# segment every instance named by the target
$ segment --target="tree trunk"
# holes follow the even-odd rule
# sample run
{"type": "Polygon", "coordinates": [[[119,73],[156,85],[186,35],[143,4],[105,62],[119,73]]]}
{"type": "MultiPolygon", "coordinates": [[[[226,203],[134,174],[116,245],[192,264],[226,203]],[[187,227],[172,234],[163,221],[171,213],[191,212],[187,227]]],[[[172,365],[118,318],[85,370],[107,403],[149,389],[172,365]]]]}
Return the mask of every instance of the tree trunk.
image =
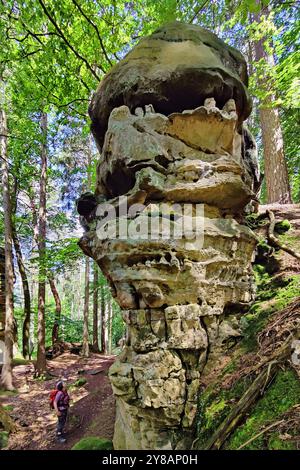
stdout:
{"type": "Polygon", "coordinates": [[[15,328],[14,319],[13,293],[14,285],[13,259],[12,254],[12,229],[11,206],[9,184],[9,170],[7,158],[7,122],[5,110],[0,108],[0,152],[2,163],[2,176],[3,198],[3,205],[5,232],[5,326],[4,353],[1,377],[1,385],[7,390],[13,390],[12,365],[13,355],[14,333],[15,328]]]}
{"type": "Polygon", "coordinates": [[[98,331],[98,306],[99,308],[98,301],[98,283],[99,279],[98,272],[99,274],[97,262],[96,264],[94,261],[94,267],[93,288],[93,351],[98,353],[99,352],[98,331]]]}
{"type": "Polygon", "coordinates": [[[31,300],[28,280],[23,258],[21,247],[16,230],[14,224],[12,226],[12,234],[17,261],[20,274],[22,282],[24,302],[24,315],[23,326],[22,343],[22,347],[23,357],[27,359],[30,358],[30,347],[29,343],[30,339],[30,330],[31,308],[31,300]]]}
{"type": "Polygon", "coordinates": [[[84,300],[84,308],[83,329],[83,333],[82,356],[84,357],[88,357],[89,355],[89,333],[88,329],[89,325],[89,277],[90,265],[90,261],[88,257],[86,257],[85,266],[85,286],[84,293],[85,291],[84,300]]]}
{"type": "MultiPolygon", "coordinates": [[[[89,333],[88,329],[89,323],[89,300],[90,264],[89,258],[87,256],[85,264],[85,280],[84,311],[83,335],[82,355],[85,357],[89,357],[89,333]]],[[[87,169],[88,167],[87,176],[87,190],[90,190],[91,184],[91,164],[92,158],[91,145],[92,139],[90,138],[88,142],[87,157],[87,169]]]]}
{"type": "Polygon", "coordinates": [[[105,294],[105,290],[104,286],[101,286],[101,351],[104,355],[105,354],[107,353],[105,336],[106,324],[106,311],[105,294]]]}
{"type": "Polygon", "coordinates": [[[112,354],[112,318],[113,314],[112,305],[112,300],[110,297],[109,308],[109,317],[108,334],[108,348],[109,354],[112,354]]]}
{"type": "Polygon", "coordinates": [[[47,114],[42,111],[41,120],[42,137],[43,139],[41,149],[41,163],[40,186],[39,217],[39,237],[38,241],[39,263],[38,301],[38,330],[37,328],[38,343],[36,369],[36,375],[39,376],[43,374],[46,370],[45,319],[45,305],[46,283],[46,262],[45,258],[46,250],[46,195],[47,173],[47,114]]]}
{"type": "MultiPolygon", "coordinates": [[[[267,98],[260,103],[259,115],[261,124],[264,155],[264,166],[267,194],[267,203],[276,203],[287,204],[292,202],[289,181],[287,166],[285,158],[283,137],[278,108],[274,107],[270,107],[276,98],[274,91],[272,91],[272,79],[266,71],[263,77],[258,80],[259,85],[262,90],[269,92],[267,98]]],[[[264,44],[267,38],[262,38],[254,43],[255,58],[257,62],[263,58],[270,67],[274,67],[275,63],[273,55],[266,51],[264,44]]],[[[260,24],[261,18],[260,14],[256,14],[253,19],[260,24]]],[[[268,14],[269,10],[265,9],[263,13],[268,14]]]]}
{"type": "Polygon", "coordinates": [[[54,347],[55,343],[59,340],[59,328],[61,316],[61,301],[53,278],[49,277],[48,279],[52,294],[55,301],[56,308],[55,311],[55,317],[53,326],[52,331],[52,346],[54,347]]]}
{"type": "Polygon", "coordinates": [[[111,301],[110,296],[108,296],[106,304],[106,311],[105,334],[105,342],[106,344],[105,349],[107,354],[110,354],[110,331],[111,311],[111,301]]]}

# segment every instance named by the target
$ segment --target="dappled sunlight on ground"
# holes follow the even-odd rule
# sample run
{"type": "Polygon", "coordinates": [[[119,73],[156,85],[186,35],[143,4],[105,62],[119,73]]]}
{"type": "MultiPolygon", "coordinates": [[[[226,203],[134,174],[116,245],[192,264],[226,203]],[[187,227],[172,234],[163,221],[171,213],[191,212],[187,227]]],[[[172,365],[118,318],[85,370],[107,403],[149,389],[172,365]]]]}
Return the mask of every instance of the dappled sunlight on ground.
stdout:
{"type": "Polygon", "coordinates": [[[51,449],[69,449],[85,435],[112,438],[115,414],[115,404],[107,374],[108,369],[114,360],[114,356],[105,356],[93,354],[88,359],[72,354],[66,353],[48,362],[48,369],[51,379],[44,381],[33,379],[34,365],[22,365],[14,367],[14,383],[19,392],[14,395],[0,397],[1,404],[7,407],[10,415],[16,422],[18,426],[18,431],[10,436],[7,449],[22,449],[26,450],[51,449]],[[67,443],[63,445],[55,442],[55,435],[56,417],[54,411],[49,408],[49,394],[59,379],[65,380],[70,393],[71,401],[70,411],[67,426],[67,443]],[[79,378],[83,378],[87,381],[83,386],[77,387],[73,385],[79,378]]]}

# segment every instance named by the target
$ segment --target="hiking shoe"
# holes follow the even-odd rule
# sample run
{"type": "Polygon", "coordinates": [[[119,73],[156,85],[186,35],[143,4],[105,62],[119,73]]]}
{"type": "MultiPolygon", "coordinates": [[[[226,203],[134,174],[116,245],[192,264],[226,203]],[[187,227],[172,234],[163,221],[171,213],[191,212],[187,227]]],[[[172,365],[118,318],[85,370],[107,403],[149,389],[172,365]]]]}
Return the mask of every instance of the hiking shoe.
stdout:
{"type": "Polygon", "coordinates": [[[58,437],[57,440],[59,443],[65,443],[66,441],[67,440],[63,437],[58,437]]]}

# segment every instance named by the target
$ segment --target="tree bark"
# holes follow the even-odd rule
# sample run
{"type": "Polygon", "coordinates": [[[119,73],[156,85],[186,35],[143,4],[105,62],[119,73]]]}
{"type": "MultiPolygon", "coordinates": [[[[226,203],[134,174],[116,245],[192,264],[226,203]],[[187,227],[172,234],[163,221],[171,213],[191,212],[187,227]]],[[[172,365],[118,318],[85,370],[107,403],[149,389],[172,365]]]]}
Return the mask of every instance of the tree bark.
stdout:
{"type": "Polygon", "coordinates": [[[109,295],[107,301],[106,305],[106,309],[107,313],[106,318],[106,351],[109,355],[111,352],[111,346],[110,348],[111,340],[111,299],[109,295]]]}
{"type": "Polygon", "coordinates": [[[24,305],[24,317],[23,321],[22,342],[22,348],[23,358],[30,359],[31,352],[30,349],[30,331],[31,309],[31,298],[28,279],[23,258],[21,246],[17,232],[15,222],[15,217],[17,209],[18,180],[18,178],[14,176],[14,184],[12,190],[11,198],[12,212],[12,235],[15,252],[19,271],[21,278],[23,291],[24,305]]]}
{"type": "Polygon", "coordinates": [[[83,333],[82,356],[84,357],[88,357],[89,355],[89,330],[88,332],[89,324],[89,280],[90,262],[88,257],[86,257],[85,264],[85,286],[84,293],[85,291],[84,300],[84,304],[83,333]]]}
{"type": "MultiPolygon", "coordinates": [[[[83,331],[83,335],[82,354],[85,358],[89,356],[89,333],[88,329],[89,325],[89,293],[90,271],[90,262],[88,257],[86,257],[85,266],[85,286],[84,293],[85,291],[84,300],[84,314],[83,331]]],[[[87,176],[87,189],[90,190],[91,184],[91,173],[90,171],[92,158],[91,141],[92,143],[91,136],[88,142],[87,155],[87,169],[88,167],[87,176]]]]}
{"type": "Polygon", "coordinates": [[[30,337],[30,331],[31,309],[31,300],[28,280],[22,253],[21,247],[14,223],[12,225],[12,234],[16,256],[19,270],[22,282],[24,302],[24,318],[23,323],[22,346],[23,358],[30,359],[30,343],[29,345],[30,337]]]}
{"type": "MultiPolygon", "coordinates": [[[[271,107],[276,98],[272,85],[272,79],[266,71],[263,77],[258,79],[259,85],[262,90],[269,92],[267,97],[261,102],[259,112],[262,132],[262,136],[264,156],[264,169],[267,193],[267,203],[276,203],[287,204],[292,202],[289,181],[287,166],[285,158],[283,136],[278,108],[271,107]]],[[[267,52],[264,44],[267,38],[261,38],[260,40],[254,41],[255,61],[265,60],[270,67],[274,67],[275,63],[273,55],[267,52]]],[[[254,20],[260,23],[261,19],[261,14],[254,14],[254,20]]],[[[267,7],[263,13],[268,15],[269,11],[267,7]]]]}
{"type": "Polygon", "coordinates": [[[59,328],[61,316],[61,302],[59,294],[54,281],[53,277],[48,277],[49,284],[52,292],[56,307],[55,312],[55,317],[53,326],[52,331],[52,345],[54,348],[55,342],[56,344],[59,339],[59,328]]]}
{"type": "Polygon", "coordinates": [[[109,354],[112,354],[112,321],[113,315],[112,304],[112,300],[110,297],[109,308],[109,321],[108,338],[108,348],[109,354]]]}
{"type": "Polygon", "coordinates": [[[38,301],[38,327],[37,331],[38,339],[38,343],[36,369],[36,375],[41,376],[46,370],[45,320],[45,305],[46,283],[46,267],[45,263],[46,245],[46,196],[47,174],[47,114],[42,111],[41,118],[42,141],[41,152],[41,163],[40,186],[39,215],[39,237],[38,241],[39,263],[38,301]]]}
{"type": "Polygon", "coordinates": [[[2,163],[2,177],[3,199],[3,205],[5,232],[5,324],[4,353],[1,377],[1,386],[7,390],[13,390],[12,364],[13,358],[14,330],[15,331],[13,298],[14,280],[12,246],[12,219],[9,183],[9,170],[7,157],[7,121],[6,114],[4,109],[0,109],[0,152],[2,163]]]}
{"type": "Polygon", "coordinates": [[[98,292],[98,287],[99,275],[98,266],[96,262],[94,262],[94,267],[93,288],[93,351],[98,353],[99,351],[98,330],[98,310],[99,306],[98,297],[99,299],[98,292]]]}
{"type": "Polygon", "coordinates": [[[105,354],[107,353],[105,336],[106,326],[106,311],[105,294],[105,290],[104,286],[101,286],[101,351],[104,355],[105,354]]]}

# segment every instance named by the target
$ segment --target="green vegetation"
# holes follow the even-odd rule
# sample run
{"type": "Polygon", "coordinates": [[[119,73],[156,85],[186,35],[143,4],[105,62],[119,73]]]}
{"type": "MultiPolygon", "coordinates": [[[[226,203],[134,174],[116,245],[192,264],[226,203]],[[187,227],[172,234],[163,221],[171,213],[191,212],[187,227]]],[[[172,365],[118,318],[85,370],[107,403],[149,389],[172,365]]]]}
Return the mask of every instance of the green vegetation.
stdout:
{"type": "Polygon", "coordinates": [[[203,394],[200,393],[198,405],[197,424],[197,439],[198,437],[196,448],[199,449],[205,449],[206,443],[226,417],[227,417],[233,406],[241,397],[251,383],[251,378],[247,377],[239,380],[228,390],[221,389],[217,383],[215,383],[208,387],[203,394]]]}
{"type": "Polygon", "coordinates": [[[18,395],[18,391],[16,390],[11,391],[5,390],[4,390],[0,388],[0,396],[5,397],[13,396],[18,395]]]}
{"type": "Polygon", "coordinates": [[[254,269],[257,287],[257,300],[251,307],[248,313],[242,317],[241,322],[243,337],[240,345],[247,351],[254,351],[257,345],[256,339],[258,334],[265,326],[268,320],[272,314],[284,308],[295,298],[300,294],[300,280],[299,276],[295,275],[285,278],[273,279],[266,271],[264,266],[255,264],[254,269]]]}
{"type": "MultiPolygon", "coordinates": [[[[261,431],[263,427],[266,427],[275,421],[279,419],[282,414],[290,409],[294,405],[299,403],[300,395],[300,382],[294,371],[290,370],[285,370],[278,373],[274,382],[266,392],[260,401],[256,404],[246,422],[237,429],[229,440],[226,448],[231,449],[237,449],[242,445],[261,431]]],[[[263,434],[244,447],[245,450],[257,450],[269,448],[274,449],[280,449],[285,448],[286,444],[280,439],[275,430],[275,434],[268,438],[263,434]]],[[[292,444],[288,443],[288,448],[292,448],[292,444]]]]}
{"type": "Polygon", "coordinates": [[[0,449],[4,448],[4,446],[5,448],[8,442],[9,432],[5,431],[0,431],[0,449]]]}
{"type": "Polygon", "coordinates": [[[73,386],[78,388],[81,387],[87,383],[87,380],[84,378],[80,378],[75,382],[74,382],[73,386]]]}
{"type": "Polygon", "coordinates": [[[96,437],[85,437],[75,444],[72,448],[72,450],[112,450],[113,446],[111,441],[107,439],[96,437]]]}
{"type": "Polygon", "coordinates": [[[283,221],[276,222],[275,227],[275,232],[278,234],[282,234],[290,230],[291,226],[290,222],[287,220],[281,220],[283,221]]]}
{"type": "Polygon", "coordinates": [[[14,407],[11,405],[7,405],[3,406],[3,408],[4,410],[10,412],[8,411],[13,411],[14,407]]]}

